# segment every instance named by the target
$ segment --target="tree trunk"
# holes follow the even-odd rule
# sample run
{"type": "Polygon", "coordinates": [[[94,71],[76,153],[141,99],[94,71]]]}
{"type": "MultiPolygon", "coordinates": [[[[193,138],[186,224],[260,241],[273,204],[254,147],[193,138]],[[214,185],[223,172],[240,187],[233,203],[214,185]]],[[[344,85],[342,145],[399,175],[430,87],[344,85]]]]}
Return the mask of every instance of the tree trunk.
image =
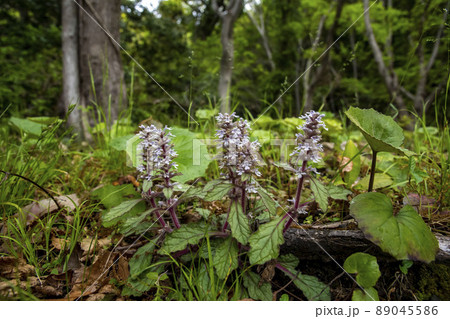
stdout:
{"type": "Polygon", "coordinates": [[[220,72],[218,89],[220,104],[220,113],[230,113],[230,94],[232,75],[234,51],[233,34],[234,24],[242,8],[242,0],[230,0],[226,6],[224,5],[219,7],[216,0],[212,2],[213,8],[220,17],[222,21],[221,37],[222,51],[221,65],[220,72]]]}
{"type": "Polygon", "coordinates": [[[68,125],[72,126],[77,134],[82,135],[81,116],[81,110],[76,106],[79,102],[80,98],[80,90],[79,86],[80,80],[79,75],[78,52],[78,6],[71,0],[62,0],[62,46],[63,68],[63,91],[62,98],[65,111],[68,112],[71,105],[76,105],[68,116],[68,125]]]}
{"type": "Polygon", "coordinates": [[[121,111],[125,109],[126,101],[126,89],[123,80],[124,76],[120,52],[119,48],[114,42],[106,33],[108,33],[114,40],[119,41],[120,19],[120,0],[110,0],[106,2],[99,0],[83,0],[83,6],[84,10],[80,10],[80,52],[81,102],[85,105],[93,105],[102,109],[105,118],[96,119],[99,121],[106,121],[109,127],[119,116],[121,111]]]}

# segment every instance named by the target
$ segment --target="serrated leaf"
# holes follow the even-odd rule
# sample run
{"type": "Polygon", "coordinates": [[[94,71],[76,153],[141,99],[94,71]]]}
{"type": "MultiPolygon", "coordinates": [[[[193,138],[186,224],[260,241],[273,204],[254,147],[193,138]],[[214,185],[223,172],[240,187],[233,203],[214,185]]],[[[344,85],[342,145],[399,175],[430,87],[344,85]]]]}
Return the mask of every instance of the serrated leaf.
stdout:
{"type": "Polygon", "coordinates": [[[260,284],[261,278],[259,275],[251,271],[246,271],[243,276],[243,281],[244,287],[246,287],[248,291],[250,297],[255,300],[267,301],[271,301],[273,296],[272,293],[271,285],[267,282],[260,284]]]}
{"type": "Polygon", "coordinates": [[[198,223],[196,224],[192,223],[184,225],[180,228],[175,230],[171,233],[167,234],[166,238],[163,245],[160,250],[160,254],[169,254],[173,252],[179,251],[185,248],[189,244],[195,245],[204,237],[208,230],[208,226],[203,223],[198,223]]]}
{"type": "Polygon", "coordinates": [[[296,171],[290,164],[283,162],[275,162],[273,165],[277,167],[282,168],[285,170],[291,171],[292,172],[296,172],[296,171]]]}
{"type": "Polygon", "coordinates": [[[200,208],[196,208],[195,210],[200,216],[206,220],[208,219],[211,213],[211,211],[207,209],[200,208]]]}
{"type": "Polygon", "coordinates": [[[237,268],[238,264],[238,247],[236,241],[232,239],[234,238],[228,237],[216,250],[213,258],[214,262],[214,266],[216,270],[216,273],[219,279],[225,279],[233,270],[237,268]]]}
{"type": "Polygon", "coordinates": [[[329,185],[328,186],[328,194],[332,199],[339,200],[347,200],[347,196],[351,194],[352,194],[352,192],[342,187],[339,187],[332,184],[331,184],[329,185]]]}
{"type": "Polygon", "coordinates": [[[261,198],[261,200],[263,204],[268,211],[271,216],[275,216],[277,212],[277,206],[279,206],[277,202],[273,199],[272,198],[268,192],[263,188],[262,187],[258,187],[257,190],[257,192],[261,198]]]}
{"type": "Polygon", "coordinates": [[[374,152],[393,152],[402,155],[409,156],[414,155],[414,153],[401,147],[403,143],[404,137],[402,128],[390,117],[382,114],[372,109],[362,109],[351,107],[345,113],[350,120],[359,128],[374,152]]]}
{"type": "Polygon", "coordinates": [[[142,199],[135,199],[133,200],[125,201],[120,204],[117,206],[111,209],[102,216],[102,219],[103,223],[110,223],[121,218],[124,214],[128,213],[131,209],[139,203],[142,202],[142,199]]]}
{"type": "Polygon", "coordinates": [[[270,260],[277,258],[279,254],[279,249],[280,245],[284,243],[283,231],[284,223],[281,217],[277,217],[269,222],[260,226],[258,230],[250,236],[249,241],[251,247],[248,254],[251,264],[262,264],[270,260]]]}
{"type": "Polygon", "coordinates": [[[144,180],[142,184],[142,192],[148,192],[152,186],[153,184],[151,180],[144,180]]]}
{"type": "Polygon", "coordinates": [[[315,201],[318,203],[322,211],[326,212],[328,208],[328,199],[329,195],[326,186],[321,183],[321,182],[314,178],[311,178],[310,186],[312,191],[313,192],[315,201]]]}
{"type": "Polygon", "coordinates": [[[343,268],[349,273],[356,274],[356,280],[364,289],[368,288],[373,287],[376,283],[381,274],[378,265],[376,257],[365,253],[359,252],[353,254],[346,259],[344,263],[343,268]]]}
{"type": "Polygon", "coordinates": [[[150,209],[137,216],[130,217],[126,219],[120,227],[120,232],[126,236],[128,236],[134,233],[137,233],[140,228],[139,226],[141,226],[143,221],[154,211],[155,211],[155,207],[150,209]]]}
{"type": "Polygon", "coordinates": [[[247,244],[250,234],[249,222],[248,218],[244,214],[241,206],[238,201],[232,201],[228,218],[228,222],[230,226],[232,236],[238,240],[243,245],[247,244]]]}
{"type": "Polygon", "coordinates": [[[154,242],[150,242],[145,245],[139,248],[130,260],[129,262],[130,272],[130,276],[134,278],[138,276],[145,270],[150,266],[153,258],[153,252],[155,248],[154,242]]]}
{"type": "Polygon", "coordinates": [[[191,186],[183,193],[181,195],[179,199],[181,201],[187,200],[192,198],[196,198],[203,199],[206,195],[206,194],[201,187],[195,187],[191,186]]]}
{"type": "Polygon", "coordinates": [[[378,293],[376,289],[372,287],[365,289],[365,292],[359,289],[355,289],[353,292],[352,297],[352,301],[379,301],[379,298],[378,293]]]}
{"type": "Polygon", "coordinates": [[[205,200],[208,201],[222,200],[224,196],[226,196],[233,187],[232,183],[222,181],[224,182],[222,182],[213,184],[215,186],[211,187],[209,183],[205,186],[204,190],[206,193],[205,200]]]}
{"type": "Polygon", "coordinates": [[[280,262],[281,267],[278,268],[283,271],[303,293],[309,301],[316,301],[318,300],[323,301],[327,301],[331,300],[331,294],[328,286],[321,282],[314,276],[306,275],[301,273],[290,266],[289,264],[280,262]]]}
{"type": "Polygon", "coordinates": [[[278,258],[278,262],[285,267],[289,268],[290,269],[294,269],[298,266],[299,262],[299,260],[295,255],[291,254],[285,254],[287,255],[282,255],[278,258]]]}
{"type": "Polygon", "coordinates": [[[408,259],[429,262],[433,261],[439,248],[438,243],[435,237],[428,226],[416,212],[412,206],[407,205],[401,209],[395,217],[393,214],[393,208],[390,200],[386,195],[372,192],[370,193],[360,194],[353,199],[350,206],[350,214],[355,218],[358,223],[359,227],[364,233],[367,238],[379,246],[384,251],[390,254],[399,260],[408,259]]]}

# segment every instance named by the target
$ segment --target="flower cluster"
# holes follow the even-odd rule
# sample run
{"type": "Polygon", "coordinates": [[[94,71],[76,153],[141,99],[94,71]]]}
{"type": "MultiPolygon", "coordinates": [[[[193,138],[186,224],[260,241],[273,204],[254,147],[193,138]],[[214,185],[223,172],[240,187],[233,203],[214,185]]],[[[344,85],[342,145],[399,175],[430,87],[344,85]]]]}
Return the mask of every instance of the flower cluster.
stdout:
{"type": "Polygon", "coordinates": [[[260,165],[259,154],[260,143],[257,141],[250,142],[249,134],[250,126],[247,120],[244,120],[233,113],[231,114],[220,114],[216,117],[219,129],[217,131],[216,136],[219,138],[220,142],[218,146],[222,151],[218,158],[220,168],[227,171],[222,175],[231,179],[244,175],[251,175],[262,176],[258,169],[260,165]]]}
{"type": "Polygon", "coordinates": [[[170,132],[170,128],[166,127],[162,129],[158,129],[154,125],[148,126],[140,125],[141,130],[138,135],[142,141],[139,144],[139,148],[142,149],[142,164],[137,167],[141,179],[146,180],[161,179],[166,187],[171,187],[175,184],[170,184],[170,179],[177,174],[173,169],[177,169],[177,164],[173,162],[174,158],[178,155],[173,148],[171,140],[173,136],[170,132]]]}
{"type": "Polygon", "coordinates": [[[321,143],[321,133],[320,129],[321,127],[328,130],[322,120],[325,115],[314,111],[311,111],[300,117],[301,119],[305,120],[304,125],[297,127],[304,132],[296,134],[297,146],[291,154],[291,160],[296,171],[297,176],[300,177],[307,174],[308,171],[315,171],[315,169],[311,167],[306,167],[305,163],[309,161],[316,163],[320,161],[321,157],[320,153],[324,151],[321,143]]]}

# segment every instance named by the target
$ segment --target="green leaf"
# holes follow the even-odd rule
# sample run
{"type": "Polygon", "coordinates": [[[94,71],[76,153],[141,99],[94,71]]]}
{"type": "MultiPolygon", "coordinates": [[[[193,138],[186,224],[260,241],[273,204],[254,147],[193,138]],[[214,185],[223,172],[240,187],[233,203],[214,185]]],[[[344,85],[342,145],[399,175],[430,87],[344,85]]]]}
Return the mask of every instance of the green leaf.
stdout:
{"type": "Polygon", "coordinates": [[[139,231],[142,225],[142,223],[147,217],[149,215],[154,211],[155,211],[155,207],[150,209],[136,216],[130,217],[126,219],[120,227],[120,232],[126,236],[128,236],[134,233],[136,234],[140,232],[139,231]]]}
{"type": "Polygon", "coordinates": [[[365,292],[359,289],[355,289],[353,292],[352,297],[352,301],[379,301],[379,298],[378,293],[376,289],[372,287],[365,289],[365,292]]]}
{"type": "Polygon", "coordinates": [[[284,272],[303,293],[310,301],[314,300],[327,301],[331,300],[331,294],[328,286],[318,280],[316,277],[308,275],[303,274],[296,270],[293,264],[298,263],[298,258],[296,261],[290,254],[285,257],[280,259],[281,270],[284,272]]]}
{"type": "Polygon", "coordinates": [[[413,265],[413,261],[407,260],[403,260],[401,265],[399,267],[403,274],[407,275],[408,273],[408,269],[413,265]]]}
{"type": "Polygon", "coordinates": [[[46,125],[38,123],[35,122],[28,119],[24,119],[13,117],[9,118],[9,122],[15,126],[17,128],[25,133],[27,133],[33,135],[37,137],[41,135],[42,131],[46,126],[46,125]]]}
{"type": "Polygon", "coordinates": [[[124,136],[121,136],[113,138],[109,143],[109,146],[119,151],[125,151],[127,147],[127,144],[130,139],[134,137],[134,135],[128,135],[124,136]]]}
{"type": "Polygon", "coordinates": [[[277,167],[282,168],[289,171],[293,172],[297,172],[296,171],[290,164],[283,162],[276,162],[273,164],[277,167]]]}
{"type": "Polygon", "coordinates": [[[282,296],[281,294],[280,301],[289,301],[289,296],[287,294],[283,294],[282,296]]]}
{"type": "Polygon", "coordinates": [[[249,222],[247,216],[244,215],[241,205],[238,201],[232,201],[228,218],[228,223],[230,224],[231,232],[232,236],[237,239],[240,243],[244,245],[248,242],[250,234],[249,222]]]}
{"type": "Polygon", "coordinates": [[[352,192],[342,187],[339,187],[332,184],[331,184],[329,185],[328,186],[328,196],[336,200],[345,200],[349,199],[346,197],[351,194],[352,194],[352,192]]]}
{"type": "Polygon", "coordinates": [[[360,194],[351,201],[350,210],[351,215],[355,218],[358,223],[360,229],[363,231],[367,238],[379,246],[384,251],[390,254],[399,260],[408,259],[429,262],[433,261],[439,248],[436,238],[420,216],[415,211],[413,207],[408,205],[402,208],[396,216],[393,215],[393,208],[390,200],[386,195],[372,192],[370,193],[360,194]]]}
{"type": "Polygon", "coordinates": [[[221,279],[225,279],[233,270],[237,268],[238,264],[238,249],[237,242],[233,238],[229,237],[216,249],[215,254],[213,258],[217,276],[221,279]]]}
{"type": "Polygon", "coordinates": [[[323,212],[326,212],[328,208],[328,198],[329,196],[327,188],[320,182],[316,179],[315,178],[311,178],[310,186],[312,191],[314,195],[315,200],[319,205],[319,206],[323,212]]]}
{"type": "Polygon", "coordinates": [[[275,216],[277,211],[277,206],[279,206],[279,205],[270,195],[264,188],[260,187],[258,187],[257,190],[257,192],[261,198],[261,200],[263,204],[268,211],[271,216],[275,216]]]}
{"type": "Polygon", "coordinates": [[[178,171],[184,175],[174,177],[173,180],[180,183],[184,183],[190,180],[193,180],[199,177],[205,176],[205,172],[211,161],[210,155],[207,150],[207,146],[199,139],[195,133],[183,128],[173,127],[171,133],[175,135],[172,139],[175,151],[179,154],[174,160],[178,165],[178,171]]]}
{"type": "Polygon", "coordinates": [[[120,220],[123,215],[127,213],[135,206],[139,203],[142,202],[142,199],[134,199],[132,200],[126,201],[111,209],[102,216],[102,220],[104,224],[109,224],[113,222],[114,221],[116,221],[120,220]]]}
{"type": "Polygon", "coordinates": [[[195,210],[200,216],[206,220],[208,219],[211,213],[211,211],[207,209],[201,208],[196,208],[195,210]]]}
{"type": "Polygon", "coordinates": [[[272,292],[271,285],[267,282],[260,284],[262,278],[257,274],[251,271],[246,271],[243,276],[243,281],[244,287],[246,287],[248,291],[250,297],[255,300],[267,301],[271,301],[273,297],[272,292]]]}
{"type": "Polygon", "coordinates": [[[163,193],[166,199],[170,199],[171,198],[173,193],[173,189],[171,188],[164,188],[163,191],[163,193]]]}
{"type": "Polygon", "coordinates": [[[229,193],[229,191],[233,188],[232,184],[228,182],[222,181],[218,184],[216,181],[212,181],[214,182],[214,187],[211,187],[211,182],[206,185],[205,186],[204,191],[207,192],[205,198],[203,198],[207,201],[211,201],[220,200],[229,193]]]}
{"type": "Polygon", "coordinates": [[[284,243],[283,230],[284,224],[284,220],[280,217],[275,217],[273,220],[265,224],[261,225],[257,231],[251,235],[249,239],[250,245],[250,249],[248,254],[251,264],[262,264],[270,260],[278,258],[279,252],[279,246],[284,243]]]}
{"type": "Polygon", "coordinates": [[[402,155],[409,156],[414,155],[414,153],[401,147],[403,143],[404,137],[402,128],[390,117],[382,114],[372,109],[362,109],[351,107],[345,113],[350,120],[359,128],[374,152],[393,152],[402,155]]]}
{"type": "MultiPolygon", "coordinates": [[[[361,168],[361,156],[357,153],[359,153],[359,150],[355,144],[350,140],[349,140],[346,145],[343,155],[345,157],[349,159],[349,160],[353,158],[353,160],[345,167],[348,168],[350,164],[351,165],[352,165],[351,169],[349,172],[345,172],[344,175],[344,180],[346,183],[347,188],[350,188],[357,179],[359,176],[361,168]]],[[[342,163],[345,164],[347,163],[342,163]]]]}
{"type": "Polygon", "coordinates": [[[192,198],[196,198],[205,199],[203,198],[207,195],[206,194],[201,187],[195,187],[191,186],[183,193],[182,194],[179,199],[180,201],[184,201],[192,198]]]}
{"type": "Polygon", "coordinates": [[[130,260],[129,262],[130,272],[130,277],[136,277],[138,276],[151,265],[153,257],[153,252],[155,248],[155,244],[152,241],[139,248],[130,260]]]}
{"type": "Polygon", "coordinates": [[[381,274],[378,265],[376,257],[369,254],[359,252],[355,253],[348,257],[344,263],[343,268],[349,273],[356,273],[356,280],[364,289],[368,288],[373,287],[376,283],[381,274]]]}
{"type": "Polygon", "coordinates": [[[125,200],[131,196],[136,198],[141,196],[134,188],[132,184],[121,185],[117,186],[109,185],[99,188],[95,190],[91,193],[92,198],[95,199],[100,200],[100,203],[108,209],[117,206],[125,200]]]}
{"type": "MultiPolygon", "coordinates": [[[[388,175],[383,173],[376,173],[374,178],[374,182],[373,189],[378,189],[387,187],[392,186],[393,182],[392,178],[388,175]]],[[[357,185],[355,185],[355,188],[360,189],[367,189],[369,184],[370,176],[368,175],[359,181],[357,185]]]]}
{"type": "Polygon", "coordinates": [[[184,225],[180,228],[175,230],[171,233],[167,235],[163,245],[160,250],[160,253],[165,254],[169,254],[173,252],[179,251],[185,248],[189,244],[196,244],[204,237],[208,230],[208,226],[203,223],[192,223],[184,225]]]}

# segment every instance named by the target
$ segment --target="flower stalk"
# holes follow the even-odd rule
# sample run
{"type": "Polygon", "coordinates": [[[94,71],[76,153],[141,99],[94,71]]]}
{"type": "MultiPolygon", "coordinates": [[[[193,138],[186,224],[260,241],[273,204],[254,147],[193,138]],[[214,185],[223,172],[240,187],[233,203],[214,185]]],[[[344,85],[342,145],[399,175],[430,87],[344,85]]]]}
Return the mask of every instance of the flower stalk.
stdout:
{"type": "Polygon", "coordinates": [[[320,153],[323,152],[323,145],[320,143],[322,138],[320,128],[327,129],[322,120],[324,115],[314,111],[311,111],[300,117],[306,122],[297,128],[304,132],[296,134],[296,138],[297,146],[291,154],[291,160],[290,165],[292,169],[296,174],[297,178],[297,185],[296,194],[293,202],[293,206],[287,213],[288,219],[283,230],[285,233],[299,213],[300,214],[306,214],[305,205],[301,205],[301,196],[305,179],[309,177],[311,172],[318,173],[312,166],[308,166],[309,161],[316,163],[320,161],[321,157],[320,153]]]}

